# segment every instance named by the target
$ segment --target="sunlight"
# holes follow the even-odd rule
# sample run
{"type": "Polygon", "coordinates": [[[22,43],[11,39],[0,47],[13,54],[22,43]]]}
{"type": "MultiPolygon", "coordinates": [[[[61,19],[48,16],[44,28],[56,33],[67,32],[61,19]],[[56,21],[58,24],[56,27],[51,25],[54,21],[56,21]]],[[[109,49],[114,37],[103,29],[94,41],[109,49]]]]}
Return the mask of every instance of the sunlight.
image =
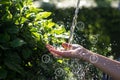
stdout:
{"type": "Polygon", "coordinates": [[[43,0],[43,2],[49,2],[51,0],[43,0]]]}

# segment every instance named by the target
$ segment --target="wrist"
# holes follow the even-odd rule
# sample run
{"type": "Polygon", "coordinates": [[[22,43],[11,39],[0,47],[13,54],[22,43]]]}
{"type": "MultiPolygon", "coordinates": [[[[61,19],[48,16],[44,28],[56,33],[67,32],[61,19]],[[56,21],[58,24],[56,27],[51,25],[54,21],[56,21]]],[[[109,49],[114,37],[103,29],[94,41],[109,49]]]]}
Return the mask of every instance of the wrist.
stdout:
{"type": "Polygon", "coordinates": [[[85,50],[85,55],[83,56],[83,60],[84,60],[93,64],[98,62],[98,58],[99,59],[96,53],[90,51],[86,49],[85,50]]]}
{"type": "Polygon", "coordinates": [[[79,56],[77,56],[83,60],[88,61],[86,62],[90,62],[90,59],[92,55],[95,55],[93,53],[85,48],[83,48],[83,49],[80,53],[79,51],[79,56]]]}

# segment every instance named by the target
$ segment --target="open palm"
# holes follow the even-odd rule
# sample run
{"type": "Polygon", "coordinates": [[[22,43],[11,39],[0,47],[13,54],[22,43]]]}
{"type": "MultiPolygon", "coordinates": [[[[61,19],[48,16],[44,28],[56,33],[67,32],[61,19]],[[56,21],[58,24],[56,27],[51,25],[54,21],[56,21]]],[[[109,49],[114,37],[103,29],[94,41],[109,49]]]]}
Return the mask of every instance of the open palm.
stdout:
{"type": "Polygon", "coordinates": [[[79,55],[83,52],[84,48],[82,46],[75,44],[73,44],[63,43],[62,46],[64,49],[65,50],[60,50],[54,49],[56,48],[51,45],[47,44],[46,46],[51,53],[55,56],[60,57],[72,58],[76,58],[77,56],[81,56],[79,55]]]}

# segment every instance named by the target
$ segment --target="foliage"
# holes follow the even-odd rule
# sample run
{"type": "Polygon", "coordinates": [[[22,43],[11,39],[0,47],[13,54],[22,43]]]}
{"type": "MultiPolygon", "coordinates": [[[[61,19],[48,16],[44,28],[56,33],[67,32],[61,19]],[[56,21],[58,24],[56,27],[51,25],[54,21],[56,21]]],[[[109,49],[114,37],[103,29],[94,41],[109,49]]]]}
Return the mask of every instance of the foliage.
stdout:
{"type": "Polygon", "coordinates": [[[96,3],[98,7],[111,7],[111,1],[113,0],[101,0],[103,1],[99,0],[95,0],[96,3]]]}
{"type": "MultiPolygon", "coordinates": [[[[64,42],[67,35],[65,28],[61,25],[59,25],[52,21],[52,19],[48,19],[48,18],[51,14],[51,12],[47,12],[42,10],[42,9],[35,8],[32,4],[32,0],[1,0],[0,3],[0,79],[9,80],[51,80],[55,78],[54,69],[58,67],[63,67],[56,61],[58,60],[54,58],[50,55],[45,47],[45,44],[49,43],[51,44],[55,43],[59,44],[62,42],[64,42]],[[44,63],[43,64],[41,57],[45,54],[48,54],[46,55],[50,56],[50,61],[48,64],[44,63]],[[49,69],[48,67],[49,65],[49,69]]],[[[63,75],[62,77],[58,80],[63,79],[63,75]]]]}

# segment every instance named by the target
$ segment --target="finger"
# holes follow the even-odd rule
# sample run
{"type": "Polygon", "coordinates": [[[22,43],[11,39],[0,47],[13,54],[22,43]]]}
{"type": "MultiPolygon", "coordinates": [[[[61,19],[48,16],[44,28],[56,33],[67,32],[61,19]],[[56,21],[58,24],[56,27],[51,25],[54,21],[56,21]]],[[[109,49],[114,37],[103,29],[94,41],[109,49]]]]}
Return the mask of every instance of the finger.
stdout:
{"type": "Polygon", "coordinates": [[[55,57],[63,57],[59,55],[54,53],[55,52],[51,52],[51,54],[55,57]]]}
{"type": "Polygon", "coordinates": [[[46,44],[46,47],[51,48],[53,48],[53,46],[49,44],[46,44]]]}
{"type": "Polygon", "coordinates": [[[54,47],[49,44],[48,45],[47,43],[46,48],[50,49],[53,48],[54,50],[54,47]]]}
{"type": "Polygon", "coordinates": [[[71,51],[59,51],[54,49],[50,49],[50,51],[52,54],[56,54],[63,57],[69,57],[71,55],[71,51]]]}
{"type": "Polygon", "coordinates": [[[76,44],[63,43],[62,46],[66,49],[75,49],[79,47],[83,48],[81,47],[83,46],[76,44]]]}
{"type": "Polygon", "coordinates": [[[55,57],[61,57],[61,56],[52,52],[49,52],[55,57]]]}
{"type": "Polygon", "coordinates": [[[54,57],[61,57],[61,56],[50,51],[50,49],[54,49],[54,47],[50,45],[46,45],[46,46],[50,52],[54,57]]]}

